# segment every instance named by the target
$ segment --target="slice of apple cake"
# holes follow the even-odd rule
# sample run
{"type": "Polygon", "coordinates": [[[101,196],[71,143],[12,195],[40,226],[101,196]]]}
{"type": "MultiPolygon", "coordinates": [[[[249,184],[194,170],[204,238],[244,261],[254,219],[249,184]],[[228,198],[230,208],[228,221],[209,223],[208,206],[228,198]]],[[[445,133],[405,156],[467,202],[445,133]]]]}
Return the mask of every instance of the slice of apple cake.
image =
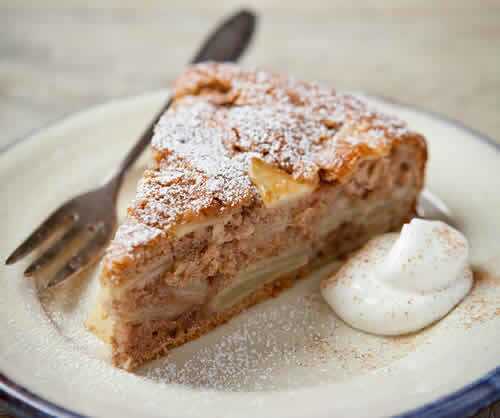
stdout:
{"type": "Polygon", "coordinates": [[[277,294],[307,272],[313,260],[322,256],[338,256],[357,248],[374,235],[398,228],[414,215],[417,197],[422,187],[427,154],[424,137],[407,129],[402,121],[379,113],[352,96],[337,94],[330,88],[262,71],[247,71],[230,64],[205,63],[188,69],[175,83],[173,104],[157,125],[152,143],[154,162],[139,184],[135,201],[130,206],[127,220],[121,225],[102,262],[99,301],[87,323],[88,327],[111,344],[114,364],[129,370],[165,353],[171,348],[203,334],[249,307],[277,294]]]}

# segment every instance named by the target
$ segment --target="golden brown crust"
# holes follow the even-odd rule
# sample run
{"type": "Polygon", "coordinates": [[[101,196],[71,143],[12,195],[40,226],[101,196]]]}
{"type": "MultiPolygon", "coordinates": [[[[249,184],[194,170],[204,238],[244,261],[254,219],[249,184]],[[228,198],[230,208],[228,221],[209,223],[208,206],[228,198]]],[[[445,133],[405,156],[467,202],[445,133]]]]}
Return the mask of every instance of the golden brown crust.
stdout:
{"type": "Polygon", "coordinates": [[[254,203],[260,199],[248,176],[249,158],[259,158],[305,182],[345,182],[361,159],[382,157],[389,154],[393,147],[402,142],[411,142],[425,150],[425,145],[421,136],[408,130],[404,122],[376,112],[354,97],[336,94],[333,89],[262,71],[245,71],[232,64],[203,63],[190,68],[175,82],[175,99],[173,108],[166,113],[157,126],[152,144],[156,153],[157,167],[147,172],[138,192],[137,200],[130,210],[130,215],[146,225],[168,230],[177,224],[210,214],[218,214],[225,210],[254,203]]]}

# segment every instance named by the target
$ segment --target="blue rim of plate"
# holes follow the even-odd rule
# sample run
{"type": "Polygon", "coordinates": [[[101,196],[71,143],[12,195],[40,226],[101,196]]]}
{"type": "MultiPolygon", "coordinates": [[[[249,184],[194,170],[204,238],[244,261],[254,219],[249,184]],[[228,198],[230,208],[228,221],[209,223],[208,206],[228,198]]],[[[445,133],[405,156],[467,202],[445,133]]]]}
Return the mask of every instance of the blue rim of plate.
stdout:
{"type": "MultiPolygon", "coordinates": [[[[500,365],[479,379],[457,391],[419,407],[396,416],[393,418],[425,418],[429,417],[442,418],[453,418],[469,416],[490,405],[500,400],[500,365]]],[[[62,407],[35,394],[25,387],[19,385],[0,371],[0,406],[19,417],[28,418],[46,418],[50,417],[73,418],[86,418],[86,416],[62,407]]],[[[500,152],[500,145],[484,134],[465,125],[461,122],[433,111],[429,111],[416,106],[405,104],[390,98],[379,96],[373,96],[359,93],[362,95],[383,102],[400,106],[409,110],[414,110],[429,116],[434,119],[447,123],[469,133],[476,138],[492,147],[495,151],[500,152]]],[[[36,133],[45,128],[39,128],[28,135],[0,149],[0,154],[7,152],[12,148],[30,138],[36,133]]],[[[63,117],[49,125],[50,126],[64,121],[86,111],[82,111],[63,117]]]]}

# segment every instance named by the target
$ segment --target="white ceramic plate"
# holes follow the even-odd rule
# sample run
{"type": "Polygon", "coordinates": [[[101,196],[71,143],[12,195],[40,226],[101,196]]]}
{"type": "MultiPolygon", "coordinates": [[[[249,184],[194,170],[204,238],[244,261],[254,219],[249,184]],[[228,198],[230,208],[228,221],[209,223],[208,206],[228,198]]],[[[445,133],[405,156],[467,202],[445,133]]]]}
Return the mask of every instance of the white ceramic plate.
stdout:
{"type": "MultiPolygon", "coordinates": [[[[482,136],[447,120],[405,106],[379,101],[377,106],[408,121],[411,127],[428,136],[430,152],[427,186],[448,205],[460,227],[471,241],[471,259],[479,278],[473,291],[462,304],[442,321],[421,333],[399,338],[374,337],[353,330],[335,318],[318,296],[318,279],[329,271],[320,271],[279,298],[260,305],[206,336],[175,350],[168,358],[155,362],[136,375],[114,369],[101,359],[103,347],[83,329],[82,323],[95,282],[95,268],[78,278],[70,287],[40,301],[32,282],[22,277],[23,265],[0,268],[0,399],[9,397],[12,406],[23,409],[22,400],[38,410],[62,416],[85,415],[115,417],[309,417],[384,416],[397,414],[451,416],[469,413],[500,396],[500,175],[500,151],[482,136]]],[[[21,142],[0,154],[0,229],[2,233],[0,252],[2,259],[54,208],[66,198],[100,183],[110,172],[164,100],[166,91],[100,106],[72,117],[21,142]]],[[[130,175],[121,197],[122,214],[145,165],[143,160],[130,175]]]]}

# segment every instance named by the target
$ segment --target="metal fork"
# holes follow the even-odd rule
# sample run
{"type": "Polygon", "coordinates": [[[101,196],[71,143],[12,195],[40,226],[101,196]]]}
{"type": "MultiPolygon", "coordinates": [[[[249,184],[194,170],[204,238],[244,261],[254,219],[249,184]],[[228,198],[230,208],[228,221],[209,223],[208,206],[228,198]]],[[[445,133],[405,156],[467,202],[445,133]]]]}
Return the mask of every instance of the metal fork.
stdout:
{"type": "MultiPolygon", "coordinates": [[[[66,202],[48,217],[6,260],[6,264],[10,265],[25,257],[52,237],[58,232],[62,234],[61,238],[55,241],[43,254],[27,267],[24,274],[29,277],[54,264],[69,245],[82,241],[83,243],[76,252],[47,282],[47,287],[55,286],[76,275],[97,260],[112,237],[117,225],[116,205],[118,194],[126,172],[142,153],[150,142],[155,126],[163,113],[170,107],[173,99],[169,99],[157,114],[136,143],[123,160],[115,174],[101,187],[80,195],[66,202]]],[[[224,21],[206,40],[191,62],[192,64],[205,61],[236,61],[247,47],[255,30],[256,16],[251,12],[243,10],[224,21]]]]}

